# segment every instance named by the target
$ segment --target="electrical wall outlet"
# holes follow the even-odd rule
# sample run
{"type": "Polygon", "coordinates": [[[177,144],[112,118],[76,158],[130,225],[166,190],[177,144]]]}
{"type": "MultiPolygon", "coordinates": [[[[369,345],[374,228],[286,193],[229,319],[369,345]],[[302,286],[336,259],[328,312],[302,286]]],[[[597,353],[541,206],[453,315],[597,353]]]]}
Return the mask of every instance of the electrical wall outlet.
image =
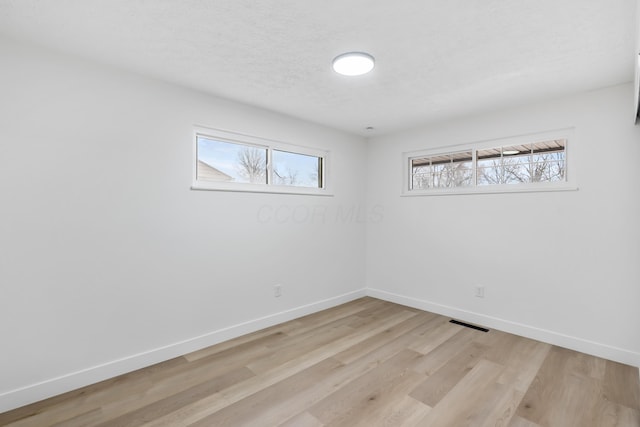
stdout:
{"type": "Polygon", "coordinates": [[[282,285],[278,284],[274,286],[274,297],[281,297],[282,295],[282,285]]]}
{"type": "Polygon", "coordinates": [[[484,298],[485,294],[485,290],[484,286],[476,286],[475,289],[475,296],[479,298],[484,298]]]}

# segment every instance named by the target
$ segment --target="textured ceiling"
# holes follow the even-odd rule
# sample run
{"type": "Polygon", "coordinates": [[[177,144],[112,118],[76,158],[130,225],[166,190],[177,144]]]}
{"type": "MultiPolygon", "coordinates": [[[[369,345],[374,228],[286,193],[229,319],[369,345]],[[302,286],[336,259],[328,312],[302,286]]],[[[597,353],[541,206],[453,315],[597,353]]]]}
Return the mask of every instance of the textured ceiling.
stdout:
{"type": "Polygon", "coordinates": [[[357,134],[370,135],[393,132],[426,123],[632,81],[636,56],[636,0],[485,0],[481,1],[383,0],[47,0],[0,0],[0,34],[50,47],[216,95],[273,110],[357,134]],[[331,71],[330,62],[338,54],[352,50],[365,51],[376,57],[377,65],[372,73],[360,78],[339,76],[331,71]]]}

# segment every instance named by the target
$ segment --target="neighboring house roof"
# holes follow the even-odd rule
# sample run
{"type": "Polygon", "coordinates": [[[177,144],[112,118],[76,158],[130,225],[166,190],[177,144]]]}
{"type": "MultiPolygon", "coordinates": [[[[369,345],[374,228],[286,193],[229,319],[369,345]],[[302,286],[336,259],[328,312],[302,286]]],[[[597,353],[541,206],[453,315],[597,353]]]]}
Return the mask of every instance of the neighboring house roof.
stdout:
{"type": "Polygon", "coordinates": [[[235,179],[228,175],[206,163],[198,159],[197,166],[197,180],[216,181],[232,181],[235,179]]]}

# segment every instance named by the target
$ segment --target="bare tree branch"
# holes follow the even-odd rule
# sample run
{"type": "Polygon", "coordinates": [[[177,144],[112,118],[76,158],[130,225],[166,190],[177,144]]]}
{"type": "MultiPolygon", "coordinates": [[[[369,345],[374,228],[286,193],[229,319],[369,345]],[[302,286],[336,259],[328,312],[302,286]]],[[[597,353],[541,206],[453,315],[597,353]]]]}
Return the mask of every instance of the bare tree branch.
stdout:
{"type": "Polygon", "coordinates": [[[239,174],[251,183],[266,183],[266,155],[265,150],[253,147],[244,147],[238,154],[239,174]]]}

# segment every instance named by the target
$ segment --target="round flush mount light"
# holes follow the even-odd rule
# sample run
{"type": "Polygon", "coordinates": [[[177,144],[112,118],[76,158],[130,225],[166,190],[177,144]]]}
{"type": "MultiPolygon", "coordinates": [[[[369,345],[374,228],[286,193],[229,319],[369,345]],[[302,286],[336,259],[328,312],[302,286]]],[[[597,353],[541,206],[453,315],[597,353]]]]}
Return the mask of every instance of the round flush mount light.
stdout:
{"type": "Polygon", "coordinates": [[[348,52],[335,57],[332,64],[334,71],[342,75],[349,76],[357,76],[365,74],[371,71],[374,67],[375,62],[372,55],[362,52],[348,52]]]}

